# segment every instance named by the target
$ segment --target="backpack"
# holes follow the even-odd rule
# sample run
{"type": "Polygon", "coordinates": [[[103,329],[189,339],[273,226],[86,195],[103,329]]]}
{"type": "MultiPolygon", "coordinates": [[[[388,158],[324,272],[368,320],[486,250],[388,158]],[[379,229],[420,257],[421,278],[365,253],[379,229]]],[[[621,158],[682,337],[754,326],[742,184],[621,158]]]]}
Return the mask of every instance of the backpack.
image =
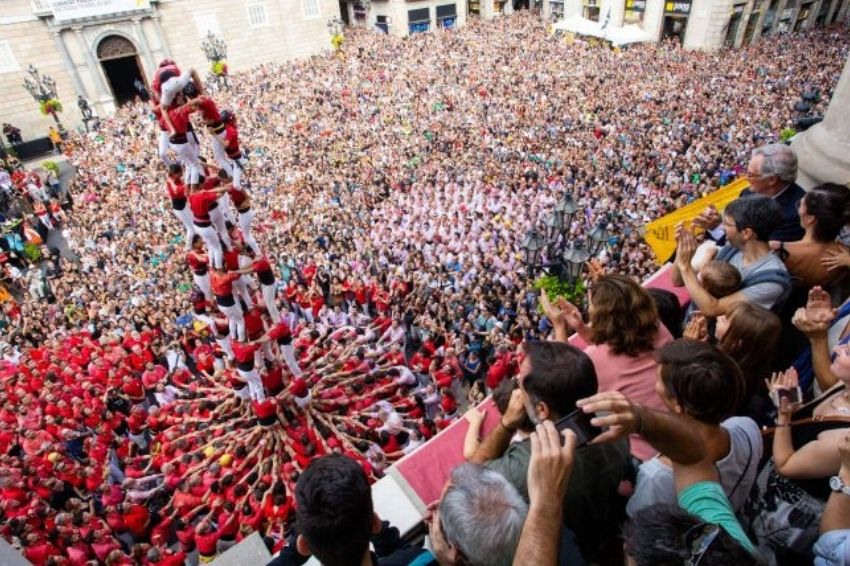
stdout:
{"type": "MultiPolygon", "coordinates": [[[[778,269],[765,270],[752,274],[742,279],[741,287],[742,289],[765,283],[775,283],[781,285],[783,289],[782,294],[779,296],[770,310],[777,314],[782,312],[785,303],[791,294],[792,288],[792,278],[786,269],[778,269]]],[[[718,253],[714,259],[728,263],[733,257],[740,253],[740,250],[729,245],[725,245],[718,253]]]]}

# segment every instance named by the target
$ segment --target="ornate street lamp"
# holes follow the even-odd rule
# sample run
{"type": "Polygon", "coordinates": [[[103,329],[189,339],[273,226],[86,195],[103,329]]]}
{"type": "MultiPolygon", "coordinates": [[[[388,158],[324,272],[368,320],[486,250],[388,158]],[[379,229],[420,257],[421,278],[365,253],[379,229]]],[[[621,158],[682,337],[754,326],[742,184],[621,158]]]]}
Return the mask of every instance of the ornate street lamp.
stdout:
{"type": "Polygon", "coordinates": [[[330,35],[333,37],[341,34],[342,28],[344,23],[339,17],[335,16],[327,20],[327,27],[330,35]]]}
{"type": "Polygon", "coordinates": [[[564,253],[562,257],[563,262],[563,266],[567,280],[574,284],[579,280],[582,274],[584,267],[590,256],[584,249],[583,243],[579,241],[572,244],[564,253]]]}
{"type": "Polygon", "coordinates": [[[568,231],[571,226],[574,217],[578,209],[571,192],[567,191],[563,195],[561,199],[557,202],[554,208],[554,213],[560,217],[560,222],[568,231]]]}
{"type": "Polygon", "coordinates": [[[596,257],[610,238],[611,234],[607,228],[608,223],[608,219],[607,217],[600,220],[596,226],[591,231],[589,235],[590,242],[589,249],[590,254],[592,257],[596,257]]]}
{"type": "Polygon", "coordinates": [[[39,103],[42,114],[48,114],[52,116],[55,121],[60,132],[64,132],[64,127],[56,114],[62,110],[62,106],[57,97],[57,93],[55,80],[48,75],[41,75],[35,66],[30,64],[28,68],[29,77],[25,77],[24,82],[24,87],[35,100],[39,103]]]}
{"type": "Polygon", "coordinates": [[[546,219],[544,223],[546,228],[546,239],[549,246],[554,249],[564,228],[563,220],[563,216],[556,211],[553,211],[546,219]]]}
{"type": "Polygon", "coordinates": [[[208,31],[206,36],[202,41],[201,48],[204,53],[206,58],[211,64],[211,73],[216,79],[221,81],[225,87],[228,87],[227,79],[228,69],[226,60],[227,54],[227,46],[225,41],[221,38],[215,35],[212,31],[208,31]]]}
{"type": "Polygon", "coordinates": [[[546,246],[546,241],[543,235],[537,229],[533,228],[528,231],[522,244],[523,249],[525,253],[525,263],[530,272],[541,266],[541,252],[546,246]]]}

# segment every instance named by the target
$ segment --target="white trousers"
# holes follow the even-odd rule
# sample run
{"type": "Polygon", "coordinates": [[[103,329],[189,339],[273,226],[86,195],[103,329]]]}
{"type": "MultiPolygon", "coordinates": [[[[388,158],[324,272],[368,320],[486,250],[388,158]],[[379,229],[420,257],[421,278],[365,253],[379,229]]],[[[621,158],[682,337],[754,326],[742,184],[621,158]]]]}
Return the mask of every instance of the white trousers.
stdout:
{"type": "Polygon", "coordinates": [[[220,348],[221,348],[230,359],[234,359],[234,356],[231,345],[231,338],[229,334],[223,337],[216,337],[215,339],[220,348]]]}
{"type": "Polygon", "coordinates": [[[201,290],[205,297],[207,301],[213,301],[214,297],[212,292],[210,279],[209,272],[203,275],[199,275],[193,272],[192,274],[194,282],[201,290]]]}
{"type": "Polygon", "coordinates": [[[230,306],[223,306],[219,304],[219,310],[228,317],[229,325],[230,337],[236,336],[239,341],[246,341],[246,330],[243,313],[238,303],[230,306]]]}
{"type": "Polygon", "coordinates": [[[185,240],[185,247],[187,251],[191,248],[192,242],[195,232],[192,213],[187,203],[182,210],[172,209],[175,215],[181,222],[186,233],[185,240]]]}
{"type": "Polygon", "coordinates": [[[291,374],[297,377],[301,377],[303,373],[299,366],[294,354],[294,348],[292,344],[288,344],[286,345],[280,345],[281,354],[291,374]]]}
{"type": "Polygon", "coordinates": [[[234,294],[237,299],[241,299],[245,304],[248,309],[252,309],[254,305],[247,283],[244,276],[243,276],[233,282],[233,286],[234,294]]]}
{"type": "Polygon", "coordinates": [[[215,229],[225,246],[229,249],[232,247],[232,242],[228,234],[223,211],[223,207],[220,202],[215,208],[209,210],[209,214],[210,220],[215,229]]]}
{"type": "Polygon", "coordinates": [[[174,150],[184,169],[184,174],[183,178],[185,183],[191,185],[197,185],[202,171],[202,166],[199,160],[197,152],[192,143],[186,143],[176,144],[172,142],[170,145],[171,149],[174,150]]]}
{"type": "Polygon", "coordinates": [[[244,240],[247,246],[257,255],[261,255],[260,248],[251,231],[251,223],[256,214],[253,208],[251,208],[246,211],[238,213],[238,224],[244,240]]]}
{"type": "Polygon", "coordinates": [[[167,168],[174,162],[168,154],[168,150],[170,145],[168,132],[160,130],[158,140],[158,155],[167,168]]]}
{"type": "Polygon", "coordinates": [[[224,218],[229,222],[235,224],[238,222],[236,213],[230,197],[228,193],[223,193],[219,198],[219,207],[221,207],[223,211],[224,218]]]}
{"type": "Polygon", "coordinates": [[[202,238],[206,246],[210,259],[210,263],[217,269],[223,269],[223,252],[218,232],[213,226],[200,226],[195,222],[194,227],[195,232],[202,238]]]}
{"type": "Polygon", "coordinates": [[[247,372],[237,368],[237,370],[240,376],[247,381],[251,399],[260,402],[264,400],[265,398],[262,382],[258,372],[255,368],[247,372]]]}
{"type": "Polygon", "coordinates": [[[280,321],[280,313],[276,305],[276,289],[277,291],[276,283],[269,285],[260,285],[264,303],[273,323],[276,323],[280,321]]]}

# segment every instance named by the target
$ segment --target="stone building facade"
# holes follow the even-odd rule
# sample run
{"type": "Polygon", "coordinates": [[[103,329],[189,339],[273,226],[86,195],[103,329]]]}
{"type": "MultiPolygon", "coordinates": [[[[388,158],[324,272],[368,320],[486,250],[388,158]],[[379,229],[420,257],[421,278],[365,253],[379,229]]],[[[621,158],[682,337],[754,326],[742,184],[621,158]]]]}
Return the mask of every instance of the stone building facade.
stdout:
{"type": "MultiPolygon", "coordinates": [[[[486,14],[479,11],[487,3],[483,0],[346,0],[346,11],[343,16],[348,24],[367,26],[395,36],[404,36],[412,33],[429,31],[440,28],[453,28],[463,26],[466,22],[468,14],[479,14],[483,17],[492,17],[492,11],[486,14]]],[[[489,4],[492,8],[493,0],[489,4]]],[[[498,4],[502,0],[495,0],[498,4]]]]}
{"type": "Polygon", "coordinates": [[[29,64],[55,79],[58,97],[64,108],[60,116],[67,129],[81,126],[81,115],[76,103],[78,95],[82,95],[100,117],[108,116],[127,95],[135,77],[148,85],[160,59],[170,56],[184,68],[195,67],[203,77],[211,68],[201,49],[202,38],[211,30],[227,43],[227,65],[231,71],[247,70],[256,64],[312,55],[331,48],[328,21],[341,15],[339,0],[0,0],[0,119],[21,128],[24,140],[45,135],[53,120],[40,114],[38,105],[22,85],[29,64]]]}
{"type": "Polygon", "coordinates": [[[608,20],[610,26],[621,26],[625,24],[638,24],[656,40],[671,36],[678,36],[685,47],[693,49],[716,49],[726,46],[740,47],[748,44],[762,36],[827,24],[850,17],[850,0],[545,0],[543,9],[555,13],[563,13],[565,17],[578,15],[601,22],[608,20]]]}

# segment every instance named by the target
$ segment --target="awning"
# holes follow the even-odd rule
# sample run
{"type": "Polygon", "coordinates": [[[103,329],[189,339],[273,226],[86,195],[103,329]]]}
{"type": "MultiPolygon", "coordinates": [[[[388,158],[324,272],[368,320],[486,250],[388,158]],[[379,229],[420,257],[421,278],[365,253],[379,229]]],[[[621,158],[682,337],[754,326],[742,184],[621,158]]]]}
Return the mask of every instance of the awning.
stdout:
{"type": "Polygon", "coordinates": [[[555,30],[574,33],[581,35],[605,39],[614,45],[619,46],[634,43],[655,41],[653,37],[638,25],[632,24],[621,27],[609,26],[605,27],[602,23],[593,21],[578,15],[574,15],[558,22],[552,26],[555,30]]]}

